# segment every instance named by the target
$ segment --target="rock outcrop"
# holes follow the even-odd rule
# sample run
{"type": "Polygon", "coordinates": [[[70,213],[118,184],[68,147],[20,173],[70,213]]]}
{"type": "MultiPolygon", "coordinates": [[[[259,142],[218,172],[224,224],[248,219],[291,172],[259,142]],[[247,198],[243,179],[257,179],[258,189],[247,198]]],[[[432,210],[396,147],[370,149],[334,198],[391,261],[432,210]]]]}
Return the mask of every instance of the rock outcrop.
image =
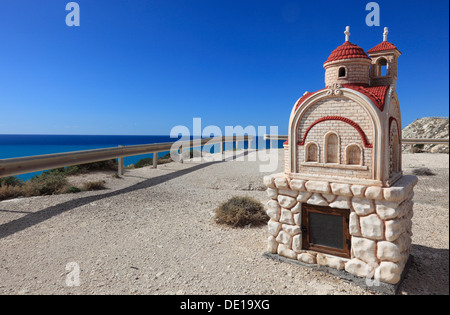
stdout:
{"type": "MultiPolygon", "coordinates": [[[[418,119],[403,129],[403,139],[414,138],[437,139],[449,139],[449,118],[429,117],[418,119]]],[[[431,144],[433,145],[415,145],[415,152],[445,153],[449,153],[449,145],[431,144]]],[[[408,145],[404,145],[403,150],[408,153],[411,147],[408,145]]]]}

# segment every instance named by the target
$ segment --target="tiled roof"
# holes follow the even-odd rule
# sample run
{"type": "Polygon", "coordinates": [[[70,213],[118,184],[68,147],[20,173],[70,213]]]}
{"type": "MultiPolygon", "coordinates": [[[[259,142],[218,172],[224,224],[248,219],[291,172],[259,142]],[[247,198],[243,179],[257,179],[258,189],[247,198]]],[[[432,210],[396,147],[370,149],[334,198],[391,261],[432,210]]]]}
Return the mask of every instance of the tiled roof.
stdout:
{"type": "Polygon", "coordinates": [[[343,87],[346,88],[352,89],[361,93],[367,96],[377,107],[378,108],[382,111],[384,110],[386,95],[387,91],[388,91],[390,86],[379,86],[371,87],[366,85],[344,84],[343,83],[343,87]]]}
{"type": "Polygon", "coordinates": [[[347,59],[359,58],[366,59],[370,60],[370,59],[362,48],[358,46],[347,41],[345,43],[335,49],[330,55],[327,60],[324,64],[333,61],[347,59]]]}
{"type": "Polygon", "coordinates": [[[315,92],[307,92],[298,100],[295,110],[296,112],[297,110],[302,103],[308,98],[318,92],[322,91],[323,89],[320,90],[315,92]]]}
{"type": "Polygon", "coordinates": [[[379,52],[377,51],[393,50],[397,49],[397,47],[391,43],[387,42],[388,41],[384,41],[374,47],[368,51],[368,53],[379,52]]]}
{"type": "MultiPolygon", "coordinates": [[[[351,89],[361,93],[367,96],[375,105],[380,111],[384,110],[385,103],[387,91],[389,90],[389,86],[381,86],[371,87],[367,85],[357,84],[343,84],[342,87],[351,89]]],[[[323,89],[315,92],[309,92],[302,96],[299,100],[296,105],[295,112],[301,106],[303,102],[311,96],[319,92],[325,90],[323,89]]]]}

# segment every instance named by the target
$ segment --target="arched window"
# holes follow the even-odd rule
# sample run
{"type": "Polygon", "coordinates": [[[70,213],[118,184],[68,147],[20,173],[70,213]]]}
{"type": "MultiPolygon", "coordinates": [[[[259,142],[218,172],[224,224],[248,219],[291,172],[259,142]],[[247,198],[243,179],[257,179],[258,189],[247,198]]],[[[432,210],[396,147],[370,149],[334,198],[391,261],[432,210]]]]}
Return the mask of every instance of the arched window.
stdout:
{"type": "Polygon", "coordinates": [[[362,151],[360,146],[356,144],[352,144],[348,146],[346,150],[346,161],[348,165],[362,165],[362,151]]]}
{"type": "Polygon", "coordinates": [[[319,149],[317,144],[315,143],[309,143],[306,147],[305,161],[308,162],[319,162],[319,149]]]}
{"type": "Polygon", "coordinates": [[[391,160],[390,163],[390,171],[391,175],[395,174],[401,171],[400,160],[400,140],[399,140],[397,128],[393,128],[391,137],[390,150],[391,150],[390,155],[391,160]]]}
{"type": "Polygon", "coordinates": [[[332,132],[329,132],[325,137],[325,159],[326,163],[339,163],[339,138],[337,134],[332,132]]]}
{"type": "Polygon", "coordinates": [[[339,78],[343,78],[346,77],[347,73],[346,75],[346,68],[344,67],[340,67],[338,72],[338,76],[339,78]]]}
{"type": "Polygon", "coordinates": [[[386,59],[384,58],[380,58],[377,62],[377,76],[386,76],[387,74],[387,66],[388,64],[386,59]]]}

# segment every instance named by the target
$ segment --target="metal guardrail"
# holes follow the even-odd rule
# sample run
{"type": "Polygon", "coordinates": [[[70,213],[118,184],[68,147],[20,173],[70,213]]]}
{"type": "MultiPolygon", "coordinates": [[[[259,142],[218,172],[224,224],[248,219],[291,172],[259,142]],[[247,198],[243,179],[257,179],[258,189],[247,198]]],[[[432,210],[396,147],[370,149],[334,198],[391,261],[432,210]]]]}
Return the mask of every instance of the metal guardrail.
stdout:
{"type": "MultiPolygon", "coordinates": [[[[449,139],[436,139],[414,138],[405,138],[403,139],[402,140],[402,144],[405,145],[410,145],[411,147],[411,153],[414,153],[414,145],[419,144],[438,144],[449,145],[449,139]]],[[[274,136],[266,134],[265,136],[264,134],[264,140],[288,140],[288,136],[286,135],[280,135],[274,136]]]]}
{"type": "Polygon", "coordinates": [[[274,136],[267,134],[264,135],[264,140],[286,140],[284,141],[288,140],[288,136],[286,135],[280,135],[274,136]]]}
{"type": "Polygon", "coordinates": [[[223,143],[236,142],[237,146],[239,141],[251,141],[254,136],[234,136],[232,137],[220,137],[162,143],[139,145],[127,146],[71,152],[25,157],[5,159],[0,160],[0,178],[5,177],[58,168],[115,159],[119,159],[118,171],[119,175],[123,175],[124,171],[124,167],[123,160],[125,157],[153,153],[153,167],[156,168],[157,164],[157,157],[159,152],[171,151],[173,144],[177,143],[178,148],[188,149],[209,144],[214,144],[221,143],[220,149],[220,153],[223,153],[223,143]]]}

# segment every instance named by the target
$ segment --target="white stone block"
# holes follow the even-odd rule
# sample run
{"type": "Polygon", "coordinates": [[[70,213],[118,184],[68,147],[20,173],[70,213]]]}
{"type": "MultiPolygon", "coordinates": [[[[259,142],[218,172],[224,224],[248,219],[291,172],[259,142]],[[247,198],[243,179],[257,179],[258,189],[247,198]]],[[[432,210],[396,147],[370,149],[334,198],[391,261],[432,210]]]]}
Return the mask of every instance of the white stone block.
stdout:
{"type": "Polygon", "coordinates": [[[291,239],[292,239],[290,235],[284,231],[280,231],[277,237],[276,236],[276,240],[279,244],[280,243],[287,245],[289,248],[291,243],[291,239]]]}
{"type": "Polygon", "coordinates": [[[366,199],[360,198],[354,197],[356,198],[352,198],[352,206],[356,213],[361,216],[367,215],[375,212],[375,204],[373,200],[366,199]]]}
{"type": "Polygon", "coordinates": [[[328,205],[333,208],[344,209],[350,209],[350,198],[348,197],[342,196],[338,196],[333,202],[328,205]]]}
{"type": "Polygon", "coordinates": [[[356,197],[360,198],[364,198],[365,191],[367,187],[363,185],[352,185],[351,188],[352,194],[356,197]]]}
{"type": "Polygon", "coordinates": [[[300,253],[302,250],[302,236],[300,235],[295,235],[292,240],[292,248],[295,252],[300,253]]]}
{"type": "Polygon", "coordinates": [[[278,190],[273,188],[267,188],[266,192],[267,192],[268,197],[272,199],[277,199],[278,194],[278,190]]]}
{"type": "Polygon", "coordinates": [[[297,259],[302,262],[308,264],[312,264],[310,265],[316,264],[316,258],[315,256],[308,253],[302,253],[298,255],[297,259]]]}
{"type": "Polygon", "coordinates": [[[302,207],[302,205],[299,201],[291,210],[292,213],[294,214],[301,213],[302,207]]]}
{"type": "Polygon", "coordinates": [[[318,193],[314,193],[308,200],[307,203],[313,205],[324,206],[328,206],[328,202],[318,193]]]}
{"type": "Polygon", "coordinates": [[[312,193],[308,192],[299,192],[298,196],[297,197],[297,201],[301,203],[303,203],[307,202],[307,200],[311,197],[312,193]]]}
{"type": "Polygon", "coordinates": [[[282,227],[282,225],[278,222],[273,220],[269,220],[268,225],[268,230],[269,234],[276,237],[280,231],[282,227]]]}
{"type": "Polygon", "coordinates": [[[333,194],[321,194],[322,197],[329,203],[333,202],[336,198],[337,196],[333,194]]]}
{"type": "Polygon", "coordinates": [[[297,257],[297,253],[296,253],[292,250],[287,247],[287,246],[283,244],[279,244],[278,247],[277,251],[279,255],[284,257],[292,259],[296,259],[297,257]]]}
{"type": "Polygon", "coordinates": [[[370,239],[378,240],[382,240],[384,237],[384,224],[382,220],[375,214],[373,214],[368,216],[360,218],[360,222],[361,232],[362,236],[363,236],[370,239]]]}
{"type": "Polygon", "coordinates": [[[404,200],[406,198],[407,194],[407,189],[404,187],[391,187],[387,188],[383,188],[383,194],[384,198],[386,201],[395,202],[400,202],[404,200]]]}
{"type": "Polygon", "coordinates": [[[264,185],[270,188],[276,188],[273,177],[270,175],[268,175],[263,177],[263,181],[264,185]]]}
{"type": "Polygon", "coordinates": [[[345,264],[348,260],[338,257],[319,253],[316,258],[318,266],[319,265],[326,266],[339,270],[344,270],[345,268],[345,264]]]}
{"type": "Polygon", "coordinates": [[[300,180],[294,179],[290,181],[290,186],[292,190],[301,191],[305,191],[304,180],[300,180]]]}
{"type": "Polygon", "coordinates": [[[382,241],[377,243],[377,256],[379,260],[384,261],[388,261],[396,263],[400,262],[402,258],[400,248],[397,244],[390,242],[384,241],[382,241]]]}
{"type": "Polygon", "coordinates": [[[282,227],[283,231],[284,231],[290,235],[293,236],[299,234],[300,234],[301,230],[300,231],[300,226],[295,225],[283,224],[282,227]]]}
{"type": "Polygon", "coordinates": [[[369,199],[378,200],[384,199],[383,198],[383,191],[381,187],[372,186],[368,186],[365,192],[365,197],[369,199]]]}
{"type": "Polygon", "coordinates": [[[274,181],[275,183],[276,188],[281,189],[289,189],[289,187],[288,183],[287,178],[283,177],[276,177],[274,181]]]}
{"type": "Polygon", "coordinates": [[[270,235],[268,238],[268,243],[267,252],[270,253],[274,254],[277,253],[278,243],[275,238],[274,236],[270,235]]]}
{"type": "Polygon", "coordinates": [[[345,269],[348,273],[361,277],[365,278],[366,277],[371,278],[374,273],[374,267],[371,266],[363,261],[362,261],[358,259],[352,259],[345,263],[345,269]]]}
{"type": "Polygon", "coordinates": [[[359,217],[355,212],[351,212],[350,214],[349,221],[349,229],[350,235],[355,236],[361,236],[360,226],[359,223],[359,217]]]}
{"type": "Polygon", "coordinates": [[[355,237],[353,235],[352,240],[352,250],[355,258],[359,259],[369,264],[372,264],[377,263],[376,252],[376,242],[365,238],[355,237]]]}
{"type": "Polygon", "coordinates": [[[273,220],[278,221],[281,212],[281,208],[276,200],[269,200],[267,204],[267,208],[266,212],[268,216],[272,218],[273,220]]]}
{"type": "Polygon", "coordinates": [[[350,186],[349,184],[332,183],[330,184],[332,192],[332,193],[336,195],[343,196],[352,197],[353,195],[351,191],[350,186]]]}
{"type": "Polygon", "coordinates": [[[330,186],[328,182],[316,181],[308,181],[305,183],[305,187],[307,191],[315,193],[320,193],[329,194],[330,192],[330,186]]]}
{"type": "Polygon", "coordinates": [[[295,214],[293,215],[294,219],[294,223],[299,226],[301,226],[302,222],[302,214],[300,213],[295,214]]]}
{"type": "Polygon", "coordinates": [[[278,198],[279,205],[284,208],[289,209],[296,205],[297,201],[295,198],[283,195],[279,195],[278,198]]]}
{"type": "Polygon", "coordinates": [[[403,233],[394,243],[397,245],[401,253],[402,252],[409,252],[411,247],[412,240],[410,235],[407,233],[403,233]]]}
{"type": "Polygon", "coordinates": [[[381,262],[379,267],[376,270],[375,274],[375,278],[383,282],[391,284],[396,284],[400,281],[402,272],[404,267],[398,264],[390,262],[381,262]]]}
{"type": "Polygon", "coordinates": [[[394,219],[396,220],[391,220],[385,221],[385,236],[386,240],[391,242],[396,241],[405,231],[406,233],[406,225],[407,221],[404,219],[394,219]]]}
{"type": "Polygon", "coordinates": [[[296,198],[298,194],[298,191],[296,191],[289,189],[279,189],[278,192],[279,195],[283,195],[291,197],[296,198]]]}
{"type": "Polygon", "coordinates": [[[390,220],[401,216],[401,212],[402,212],[401,208],[399,206],[398,202],[390,202],[381,200],[377,200],[376,203],[376,211],[380,218],[384,220],[390,220]]]}
{"type": "Polygon", "coordinates": [[[293,225],[294,223],[293,219],[293,215],[292,215],[291,211],[290,211],[286,209],[281,209],[281,213],[280,220],[279,220],[281,223],[293,225]]]}

